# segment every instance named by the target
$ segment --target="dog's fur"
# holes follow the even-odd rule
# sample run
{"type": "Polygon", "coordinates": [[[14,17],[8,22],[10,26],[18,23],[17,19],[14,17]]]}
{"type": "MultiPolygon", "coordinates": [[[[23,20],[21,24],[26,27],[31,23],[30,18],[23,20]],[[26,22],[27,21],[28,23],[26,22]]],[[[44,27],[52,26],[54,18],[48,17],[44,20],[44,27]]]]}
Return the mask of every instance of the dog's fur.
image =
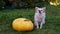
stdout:
{"type": "Polygon", "coordinates": [[[35,12],[34,19],[34,23],[38,30],[39,27],[41,29],[43,25],[44,23],[45,25],[45,13],[46,7],[41,8],[35,7],[35,12]]]}

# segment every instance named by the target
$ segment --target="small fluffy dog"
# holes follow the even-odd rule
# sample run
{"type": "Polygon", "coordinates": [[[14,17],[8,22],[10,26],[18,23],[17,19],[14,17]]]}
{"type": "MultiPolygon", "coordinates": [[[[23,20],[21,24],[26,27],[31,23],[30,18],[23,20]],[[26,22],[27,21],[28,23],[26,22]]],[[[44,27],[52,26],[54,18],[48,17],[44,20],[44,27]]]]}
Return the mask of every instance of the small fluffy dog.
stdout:
{"type": "Polygon", "coordinates": [[[45,25],[45,13],[46,7],[38,8],[40,7],[35,7],[35,12],[34,19],[34,23],[38,30],[39,27],[41,29],[43,25],[44,23],[45,25]]]}

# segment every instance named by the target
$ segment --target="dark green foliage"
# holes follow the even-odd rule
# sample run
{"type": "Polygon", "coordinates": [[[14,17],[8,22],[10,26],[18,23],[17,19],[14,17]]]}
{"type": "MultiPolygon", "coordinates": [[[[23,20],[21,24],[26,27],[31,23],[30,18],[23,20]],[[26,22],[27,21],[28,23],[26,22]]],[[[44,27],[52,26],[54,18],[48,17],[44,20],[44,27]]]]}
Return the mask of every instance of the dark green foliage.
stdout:
{"type": "Polygon", "coordinates": [[[5,3],[5,2],[2,1],[4,0],[0,0],[0,7],[4,7],[5,3]]]}
{"type": "Polygon", "coordinates": [[[7,0],[0,0],[0,7],[9,7],[7,8],[11,7],[16,8],[14,7],[21,8],[28,8],[28,7],[32,8],[36,6],[43,7],[44,5],[49,3],[51,1],[49,0],[11,0],[13,1],[7,0]]]}

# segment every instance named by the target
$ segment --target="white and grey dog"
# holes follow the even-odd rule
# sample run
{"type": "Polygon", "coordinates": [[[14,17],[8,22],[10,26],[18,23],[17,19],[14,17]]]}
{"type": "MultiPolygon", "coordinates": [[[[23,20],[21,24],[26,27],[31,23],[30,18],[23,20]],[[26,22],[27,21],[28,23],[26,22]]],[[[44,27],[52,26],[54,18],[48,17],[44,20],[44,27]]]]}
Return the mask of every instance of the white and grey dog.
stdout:
{"type": "Polygon", "coordinates": [[[41,8],[37,7],[35,7],[35,12],[34,19],[34,23],[38,30],[39,27],[41,29],[43,25],[44,23],[45,25],[45,16],[46,18],[45,13],[46,7],[41,8]]]}

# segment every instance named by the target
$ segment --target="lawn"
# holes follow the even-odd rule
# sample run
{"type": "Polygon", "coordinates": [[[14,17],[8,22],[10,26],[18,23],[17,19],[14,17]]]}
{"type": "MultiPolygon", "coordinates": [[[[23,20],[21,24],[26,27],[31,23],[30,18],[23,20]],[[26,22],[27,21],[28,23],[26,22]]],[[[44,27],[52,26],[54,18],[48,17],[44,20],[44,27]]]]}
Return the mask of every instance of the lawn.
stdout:
{"type": "Polygon", "coordinates": [[[46,5],[47,9],[46,10],[46,23],[43,27],[42,29],[36,29],[36,26],[33,31],[23,32],[19,32],[12,29],[12,24],[13,20],[17,18],[22,18],[20,17],[29,19],[33,22],[34,22],[33,18],[34,20],[34,8],[30,9],[32,8],[26,9],[10,9],[0,10],[0,34],[60,34],[60,6],[54,6],[46,5]]]}

